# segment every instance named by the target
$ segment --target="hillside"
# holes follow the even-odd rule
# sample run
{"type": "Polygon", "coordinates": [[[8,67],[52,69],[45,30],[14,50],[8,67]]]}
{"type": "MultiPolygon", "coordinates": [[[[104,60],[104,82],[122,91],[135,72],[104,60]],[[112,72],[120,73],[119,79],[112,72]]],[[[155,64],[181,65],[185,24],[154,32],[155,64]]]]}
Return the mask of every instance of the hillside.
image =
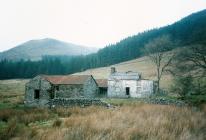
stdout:
{"type": "MultiPolygon", "coordinates": [[[[172,41],[176,42],[176,46],[173,48],[180,47],[201,43],[201,44],[205,44],[206,34],[206,10],[204,10],[194,13],[170,25],[142,32],[124,39],[114,44],[106,46],[102,49],[100,49],[97,53],[90,55],[89,54],[87,58],[83,58],[90,64],[81,64],[86,67],[81,69],[87,69],[93,67],[99,67],[106,66],[126,61],[134,59],[144,55],[141,50],[147,42],[159,36],[166,34],[170,36],[172,41]]],[[[32,40],[17,46],[7,51],[0,53],[0,60],[3,59],[17,60],[22,59],[29,59],[36,60],[40,59],[42,55],[76,55],[87,54],[98,51],[97,49],[89,48],[82,46],[64,42],[53,39],[46,38],[41,40],[32,40]]]]}
{"type": "Polygon", "coordinates": [[[37,40],[32,40],[24,43],[4,52],[0,53],[0,61],[1,59],[16,60],[25,59],[37,60],[41,59],[42,56],[47,55],[83,55],[95,52],[98,50],[95,48],[88,48],[84,46],[76,45],[71,43],[63,42],[58,40],[47,38],[43,39],[37,40]]]}
{"type": "Polygon", "coordinates": [[[160,36],[165,35],[169,35],[172,41],[176,43],[175,47],[173,48],[187,46],[195,44],[205,44],[206,42],[206,10],[203,10],[196,13],[190,15],[170,25],[165,26],[163,27],[145,31],[136,35],[126,38],[115,44],[111,45],[108,46],[98,51],[98,53],[93,57],[93,61],[96,62],[97,67],[101,66],[105,66],[122,62],[134,59],[144,55],[141,50],[148,41],[152,40],[157,37],[160,36]]]}
{"type": "MultiPolygon", "coordinates": [[[[20,61],[15,63],[4,61],[0,61],[0,79],[19,78],[31,78],[39,74],[71,74],[89,69],[101,67],[105,67],[131,60],[139,58],[145,55],[142,50],[145,44],[149,41],[155,38],[165,34],[170,36],[172,42],[174,42],[173,49],[185,47],[189,47],[196,44],[200,44],[205,45],[206,33],[206,9],[186,17],[179,21],[173,24],[157,29],[146,31],[125,39],[115,44],[107,46],[101,49],[96,53],[85,55],[78,55],[77,52],[81,53],[82,52],[79,46],[72,49],[69,47],[62,47],[66,44],[61,42],[59,46],[59,41],[53,40],[47,41],[51,39],[45,39],[37,41],[31,41],[26,43],[6,52],[4,52],[2,56],[9,55],[11,56],[6,58],[11,58],[16,60],[22,57],[27,58],[31,58],[39,59],[41,55],[57,55],[72,54],[72,55],[76,54],[79,56],[71,57],[67,57],[61,56],[53,58],[43,59],[37,62],[24,61],[20,61]],[[37,42],[44,42],[44,45],[37,47],[26,45],[24,44],[34,44],[31,42],[35,42],[37,44],[43,44],[37,42]],[[66,48],[70,48],[67,52],[66,48]],[[13,53],[7,53],[11,51],[13,53]],[[25,51],[28,52],[30,53],[25,53],[25,51]]],[[[150,66],[147,66],[147,63],[141,62],[145,65],[137,65],[136,68],[145,75],[149,74],[144,74],[145,70],[140,69],[150,69],[150,66]]],[[[131,66],[126,65],[125,68],[129,70],[136,70],[129,67],[131,66]]],[[[131,64],[132,67],[135,64],[131,64]]],[[[102,74],[105,72],[103,70],[102,74]]]]}
{"type": "MultiPolygon", "coordinates": [[[[143,57],[136,59],[132,60],[117,64],[105,67],[102,67],[93,69],[89,69],[85,71],[77,73],[75,73],[76,75],[80,74],[85,75],[92,75],[97,79],[101,79],[108,78],[108,75],[109,77],[111,67],[115,67],[118,72],[123,72],[132,71],[136,72],[141,73],[143,78],[146,79],[150,79],[155,80],[155,76],[156,76],[154,65],[151,62],[147,57],[143,57]]],[[[162,88],[168,89],[169,88],[172,81],[171,80],[171,76],[167,74],[168,75],[163,75],[161,83],[162,88]]]]}

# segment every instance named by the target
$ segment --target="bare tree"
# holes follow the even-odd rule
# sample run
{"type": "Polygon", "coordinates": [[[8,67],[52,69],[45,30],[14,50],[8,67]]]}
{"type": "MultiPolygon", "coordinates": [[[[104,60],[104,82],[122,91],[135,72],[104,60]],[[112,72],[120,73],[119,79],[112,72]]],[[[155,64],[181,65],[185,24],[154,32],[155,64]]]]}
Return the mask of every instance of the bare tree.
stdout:
{"type": "Polygon", "coordinates": [[[180,76],[184,76],[193,75],[193,78],[204,77],[205,77],[206,73],[206,49],[205,45],[201,44],[197,44],[195,45],[187,46],[176,51],[176,55],[174,61],[173,66],[170,70],[170,71],[172,75],[177,77],[180,76]]]}
{"type": "Polygon", "coordinates": [[[184,70],[184,73],[189,72],[196,71],[196,76],[198,72],[198,75],[203,76],[206,74],[206,46],[202,44],[197,44],[183,49],[178,53],[178,57],[177,58],[178,60],[176,65],[180,67],[186,67],[182,70],[184,70]]]}
{"type": "Polygon", "coordinates": [[[160,89],[160,82],[162,75],[166,70],[166,68],[171,64],[173,57],[174,59],[174,55],[171,51],[170,53],[166,51],[172,50],[171,49],[172,45],[172,43],[169,37],[170,36],[165,35],[158,37],[150,41],[146,44],[145,44],[144,48],[144,52],[155,65],[156,66],[157,82],[157,93],[159,93],[160,89]]]}
{"type": "Polygon", "coordinates": [[[179,84],[174,84],[175,89],[185,89],[187,90],[182,90],[182,93],[186,94],[188,93],[187,88],[188,90],[191,86],[192,88],[193,89],[188,92],[195,94],[205,94],[206,92],[206,46],[203,44],[196,44],[194,45],[188,46],[184,48],[179,49],[175,58],[173,62],[174,62],[173,65],[174,65],[170,70],[170,71],[174,78],[174,82],[176,82],[179,84]],[[179,81],[181,82],[178,83],[178,80],[179,81]],[[189,78],[190,80],[187,79],[189,78]]]}

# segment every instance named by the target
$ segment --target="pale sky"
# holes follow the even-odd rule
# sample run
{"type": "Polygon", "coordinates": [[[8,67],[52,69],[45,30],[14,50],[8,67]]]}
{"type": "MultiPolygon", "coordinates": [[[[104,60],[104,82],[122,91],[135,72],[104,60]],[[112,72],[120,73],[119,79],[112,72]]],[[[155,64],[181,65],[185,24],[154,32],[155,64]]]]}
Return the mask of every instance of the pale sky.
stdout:
{"type": "Polygon", "coordinates": [[[90,47],[103,47],[109,44],[114,43],[129,36],[134,35],[145,30],[170,24],[192,13],[206,8],[206,0],[0,0],[0,51],[6,50],[10,48],[32,39],[53,38],[72,43],[83,45],[90,47]]]}

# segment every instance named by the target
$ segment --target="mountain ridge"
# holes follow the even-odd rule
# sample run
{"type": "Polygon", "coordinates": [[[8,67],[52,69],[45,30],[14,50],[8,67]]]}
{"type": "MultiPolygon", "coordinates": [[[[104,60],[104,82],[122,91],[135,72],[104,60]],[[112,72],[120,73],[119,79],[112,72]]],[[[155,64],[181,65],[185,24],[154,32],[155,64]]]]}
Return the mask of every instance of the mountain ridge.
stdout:
{"type": "Polygon", "coordinates": [[[40,39],[30,40],[10,49],[6,51],[0,52],[0,60],[4,59],[17,61],[21,59],[28,60],[28,59],[33,60],[40,60],[42,56],[49,55],[67,55],[71,56],[76,55],[85,55],[91,53],[93,53],[97,51],[97,48],[90,48],[85,46],[73,44],[74,43],[69,43],[55,39],[51,38],[43,38],[45,39],[40,39]]]}

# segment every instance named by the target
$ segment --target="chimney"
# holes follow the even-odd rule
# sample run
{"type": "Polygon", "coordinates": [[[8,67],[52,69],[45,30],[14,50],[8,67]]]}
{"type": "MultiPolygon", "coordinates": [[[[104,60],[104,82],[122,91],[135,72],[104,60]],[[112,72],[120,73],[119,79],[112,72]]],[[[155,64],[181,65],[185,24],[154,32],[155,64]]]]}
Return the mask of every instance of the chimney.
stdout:
{"type": "Polygon", "coordinates": [[[111,67],[111,74],[112,74],[116,72],[115,67],[111,67]]]}

